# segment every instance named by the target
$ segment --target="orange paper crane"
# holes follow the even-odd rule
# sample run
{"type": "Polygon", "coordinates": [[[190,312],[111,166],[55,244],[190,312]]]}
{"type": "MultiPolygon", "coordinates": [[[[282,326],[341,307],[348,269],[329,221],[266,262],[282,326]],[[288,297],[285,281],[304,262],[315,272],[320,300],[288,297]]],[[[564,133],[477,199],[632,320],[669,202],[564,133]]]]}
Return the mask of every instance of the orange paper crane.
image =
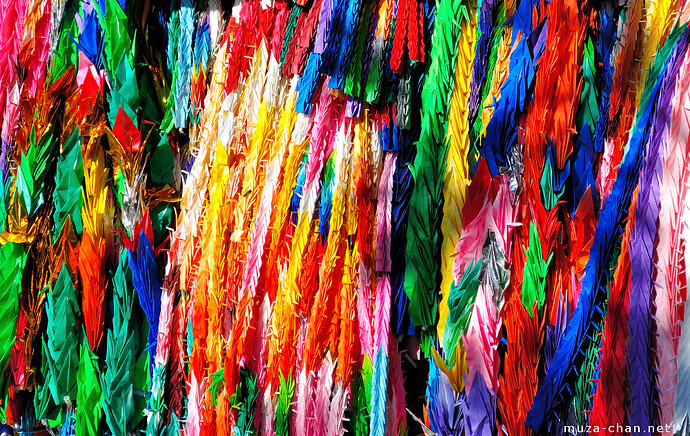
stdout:
{"type": "Polygon", "coordinates": [[[92,138],[87,145],[85,156],[92,154],[92,158],[84,161],[85,177],[85,199],[82,214],[84,229],[83,237],[79,251],[79,268],[82,285],[82,309],[88,342],[92,351],[97,350],[102,339],[104,324],[104,303],[106,284],[105,271],[108,242],[111,231],[111,222],[114,209],[107,185],[108,170],[105,166],[104,151],[96,145],[97,139],[92,138]]]}

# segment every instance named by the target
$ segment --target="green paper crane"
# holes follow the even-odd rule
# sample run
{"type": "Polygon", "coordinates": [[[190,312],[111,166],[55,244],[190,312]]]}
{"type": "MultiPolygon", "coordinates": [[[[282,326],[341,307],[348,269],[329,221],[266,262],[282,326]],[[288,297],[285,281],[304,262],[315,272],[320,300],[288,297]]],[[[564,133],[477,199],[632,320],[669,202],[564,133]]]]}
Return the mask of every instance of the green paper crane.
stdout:
{"type": "Polygon", "coordinates": [[[133,288],[127,280],[128,262],[128,253],[121,249],[117,268],[112,277],[113,289],[113,327],[108,331],[107,340],[107,351],[105,359],[105,370],[101,379],[101,385],[103,393],[103,409],[107,425],[113,435],[123,435],[130,434],[134,426],[135,417],[133,376],[132,374],[136,360],[139,347],[139,338],[132,319],[134,294],[133,288]]]}
{"type": "MultiPolygon", "coordinates": [[[[27,256],[23,245],[9,242],[0,246],[0,317],[3,321],[0,325],[0,368],[5,368],[8,359],[15,340],[16,332],[16,323],[19,312],[19,300],[22,294],[21,283],[27,256]]],[[[5,385],[5,371],[0,374],[0,387],[5,385]]]]}
{"type": "Polygon", "coordinates": [[[360,25],[356,37],[355,46],[346,79],[345,86],[345,92],[349,95],[357,97],[362,97],[362,76],[364,65],[364,52],[366,48],[367,38],[369,30],[369,25],[374,6],[374,3],[368,3],[363,6],[362,16],[360,19],[360,25]]]}
{"type": "Polygon", "coordinates": [[[295,382],[290,375],[286,380],[281,373],[280,377],[279,398],[276,411],[276,435],[283,436],[287,436],[289,433],[289,417],[291,409],[291,403],[295,388],[295,382]]]}
{"type": "Polygon", "coordinates": [[[366,392],[363,379],[362,374],[356,373],[353,378],[352,385],[352,427],[355,435],[368,435],[370,431],[369,418],[370,401],[367,400],[366,396],[366,392]]]}
{"type": "Polygon", "coordinates": [[[174,117],[173,115],[175,103],[174,97],[177,91],[178,73],[178,65],[177,60],[178,46],[180,35],[180,20],[179,1],[171,2],[171,14],[170,23],[168,27],[168,56],[169,62],[168,66],[170,70],[171,78],[170,92],[166,102],[164,117],[160,127],[165,133],[169,133],[174,128],[174,117]]]}
{"type": "Polygon", "coordinates": [[[46,308],[47,327],[43,343],[43,350],[49,370],[44,375],[55,405],[66,403],[69,407],[75,402],[77,394],[77,374],[79,367],[79,325],[77,321],[81,315],[79,308],[76,291],[66,265],[63,265],[52,291],[47,294],[45,310],[46,308]]]}
{"type": "Polygon", "coordinates": [[[241,396],[242,396],[240,408],[237,417],[237,422],[235,426],[235,435],[240,436],[250,435],[253,434],[254,411],[259,393],[257,386],[257,377],[249,371],[243,369],[241,372],[241,396]]]}
{"type": "Polygon", "coordinates": [[[441,0],[437,10],[431,44],[430,61],[422,92],[421,131],[414,163],[411,169],[415,182],[410,202],[409,222],[407,232],[406,264],[404,288],[410,300],[409,311],[413,325],[422,328],[421,344],[424,351],[429,351],[438,317],[438,292],[440,277],[440,245],[441,237],[439,229],[443,214],[442,209],[443,202],[442,193],[448,147],[447,136],[447,118],[454,81],[453,75],[447,73],[455,67],[462,21],[469,19],[470,10],[466,0],[441,0]]]}
{"type": "Polygon", "coordinates": [[[65,73],[70,66],[78,64],[78,49],[71,39],[73,35],[78,35],[79,30],[73,13],[65,13],[61,28],[62,28],[54,55],[51,73],[51,80],[54,81],[65,73]]]}
{"type": "Polygon", "coordinates": [[[579,132],[586,122],[592,135],[594,135],[597,121],[599,117],[599,106],[597,94],[596,76],[596,61],[595,56],[596,50],[593,42],[591,36],[588,35],[584,48],[582,67],[583,82],[580,100],[580,104],[576,119],[578,130],[579,132]]]}
{"type": "Polygon", "coordinates": [[[53,202],[55,206],[53,217],[53,240],[57,239],[68,216],[69,216],[77,235],[82,235],[83,227],[81,210],[83,205],[82,185],[84,181],[84,174],[79,132],[76,127],[65,143],[61,154],[57,159],[55,178],[55,188],[53,192],[53,202]]]}
{"type": "Polygon", "coordinates": [[[43,190],[44,180],[47,173],[47,169],[51,166],[54,159],[52,153],[56,142],[53,137],[54,132],[52,128],[43,134],[40,139],[36,137],[36,129],[32,127],[30,135],[30,145],[26,154],[22,153],[16,179],[15,194],[18,195],[22,205],[28,216],[31,217],[45,201],[43,190]]]}
{"type": "Polygon", "coordinates": [[[530,317],[534,317],[533,308],[533,302],[538,301],[538,310],[541,311],[545,301],[545,296],[546,276],[548,272],[548,266],[552,258],[553,254],[549,255],[548,259],[544,261],[542,253],[542,247],[535,221],[530,221],[530,234],[529,249],[524,248],[526,255],[526,262],[523,275],[522,302],[530,317]]]}
{"type": "Polygon", "coordinates": [[[82,333],[82,341],[81,358],[77,374],[77,403],[75,415],[76,421],[76,436],[94,436],[101,435],[102,399],[101,401],[102,393],[98,373],[98,359],[96,355],[92,353],[90,349],[84,333],[82,333]]]}
{"type": "Polygon", "coordinates": [[[444,331],[443,344],[443,348],[447,357],[449,365],[454,365],[455,354],[455,348],[460,338],[461,334],[465,332],[472,312],[479,287],[479,282],[478,278],[482,263],[481,259],[475,263],[470,265],[466,270],[457,286],[452,282],[448,300],[449,313],[448,315],[447,326],[444,331]]]}
{"type": "Polygon", "coordinates": [[[37,419],[51,421],[51,428],[59,426],[62,420],[62,409],[55,404],[50,388],[51,379],[49,374],[50,370],[46,350],[43,350],[40,371],[36,375],[36,380],[35,391],[33,400],[34,404],[35,415],[37,419]]]}

